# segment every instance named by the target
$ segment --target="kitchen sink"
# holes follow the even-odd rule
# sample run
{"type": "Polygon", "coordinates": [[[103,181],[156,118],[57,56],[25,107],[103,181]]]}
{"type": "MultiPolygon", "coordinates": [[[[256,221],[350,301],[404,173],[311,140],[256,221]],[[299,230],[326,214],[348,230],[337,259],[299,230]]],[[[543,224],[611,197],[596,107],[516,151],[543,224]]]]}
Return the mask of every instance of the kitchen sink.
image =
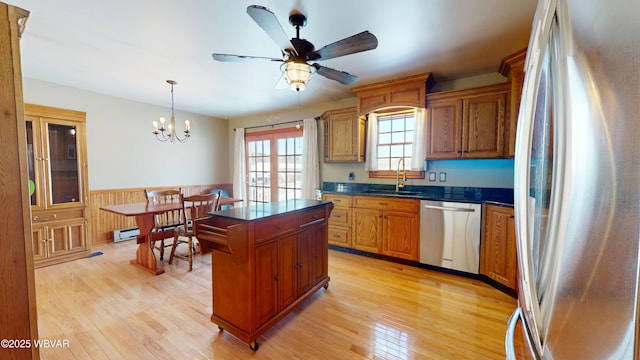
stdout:
{"type": "Polygon", "coordinates": [[[364,193],[374,194],[395,195],[403,195],[407,196],[416,195],[420,194],[420,192],[410,191],[401,190],[397,191],[390,189],[368,189],[370,190],[365,190],[364,193]]]}

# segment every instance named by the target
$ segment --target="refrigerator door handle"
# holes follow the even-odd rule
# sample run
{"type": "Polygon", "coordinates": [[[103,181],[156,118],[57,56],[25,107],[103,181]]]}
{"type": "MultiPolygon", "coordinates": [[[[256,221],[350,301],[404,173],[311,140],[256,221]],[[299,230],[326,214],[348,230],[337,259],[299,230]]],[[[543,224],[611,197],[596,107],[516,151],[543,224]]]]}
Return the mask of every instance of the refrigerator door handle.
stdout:
{"type": "Polygon", "coordinates": [[[438,210],[444,211],[463,212],[474,212],[476,211],[472,208],[460,208],[448,207],[438,206],[428,205],[424,205],[424,208],[438,210]]]}
{"type": "Polygon", "coordinates": [[[505,336],[505,352],[507,360],[517,360],[517,355],[515,349],[515,332],[518,321],[522,321],[522,330],[528,346],[529,351],[528,355],[532,356],[535,360],[541,360],[543,357],[539,355],[539,352],[532,342],[531,335],[528,331],[528,327],[525,325],[525,321],[523,311],[519,305],[513,312],[510,317],[507,324],[507,328],[505,336]]]}
{"type": "Polygon", "coordinates": [[[514,341],[515,335],[515,330],[517,323],[521,316],[521,308],[517,306],[511,315],[508,321],[507,325],[507,329],[505,337],[505,347],[506,359],[511,360],[517,360],[515,349],[514,341]]]}

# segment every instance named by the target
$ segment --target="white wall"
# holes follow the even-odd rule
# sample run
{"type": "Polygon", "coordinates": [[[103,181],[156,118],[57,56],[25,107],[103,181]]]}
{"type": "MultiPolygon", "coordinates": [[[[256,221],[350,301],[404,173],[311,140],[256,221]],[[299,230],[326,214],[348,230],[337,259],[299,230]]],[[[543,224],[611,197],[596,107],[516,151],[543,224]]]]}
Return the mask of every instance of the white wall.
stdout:
{"type": "Polygon", "coordinates": [[[87,143],[89,178],[89,190],[96,190],[126,188],[138,188],[162,186],[179,186],[224,183],[231,183],[228,152],[229,144],[229,125],[227,120],[209,117],[175,110],[176,120],[179,131],[183,131],[184,119],[190,119],[192,126],[192,138],[186,143],[162,143],[156,140],[152,132],[152,121],[162,116],[169,119],[171,114],[169,94],[166,107],[146,104],[32,79],[23,80],[24,102],[28,103],[82,111],[86,112],[87,143]]]}

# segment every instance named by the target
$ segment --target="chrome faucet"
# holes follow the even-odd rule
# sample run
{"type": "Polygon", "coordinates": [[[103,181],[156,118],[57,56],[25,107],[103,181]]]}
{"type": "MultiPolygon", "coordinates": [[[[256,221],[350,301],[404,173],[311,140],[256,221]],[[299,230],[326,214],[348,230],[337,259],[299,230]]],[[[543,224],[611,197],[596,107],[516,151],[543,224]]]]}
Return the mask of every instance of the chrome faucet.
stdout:
{"type": "Polygon", "coordinates": [[[396,186],[395,191],[398,192],[400,188],[404,188],[406,180],[405,162],[403,157],[399,159],[398,164],[396,176],[396,186]],[[400,166],[401,162],[402,164],[402,171],[401,173],[400,166]],[[402,172],[402,178],[399,177],[402,172]]]}

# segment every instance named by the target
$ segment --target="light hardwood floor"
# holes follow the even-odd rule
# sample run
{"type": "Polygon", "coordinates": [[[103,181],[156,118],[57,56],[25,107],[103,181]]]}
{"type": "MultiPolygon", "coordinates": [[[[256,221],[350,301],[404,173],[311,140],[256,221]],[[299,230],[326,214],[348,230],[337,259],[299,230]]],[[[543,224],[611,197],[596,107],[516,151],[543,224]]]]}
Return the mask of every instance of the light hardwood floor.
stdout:
{"type": "Polygon", "coordinates": [[[195,255],[193,272],[188,272],[188,262],[177,260],[171,265],[164,261],[165,274],[153,276],[128,264],[135,255],[135,241],[116,244],[104,244],[93,248],[105,254],[35,270],[39,333],[39,338],[53,340],[68,346],[41,349],[42,359],[390,359],[504,359],[504,336],[507,319],[517,304],[514,299],[479,281],[346,253],[329,250],[329,270],[331,281],[328,289],[319,291],[298,309],[259,339],[261,346],[255,354],[247,345],[211,323],[211,255],[195,255]]]}

